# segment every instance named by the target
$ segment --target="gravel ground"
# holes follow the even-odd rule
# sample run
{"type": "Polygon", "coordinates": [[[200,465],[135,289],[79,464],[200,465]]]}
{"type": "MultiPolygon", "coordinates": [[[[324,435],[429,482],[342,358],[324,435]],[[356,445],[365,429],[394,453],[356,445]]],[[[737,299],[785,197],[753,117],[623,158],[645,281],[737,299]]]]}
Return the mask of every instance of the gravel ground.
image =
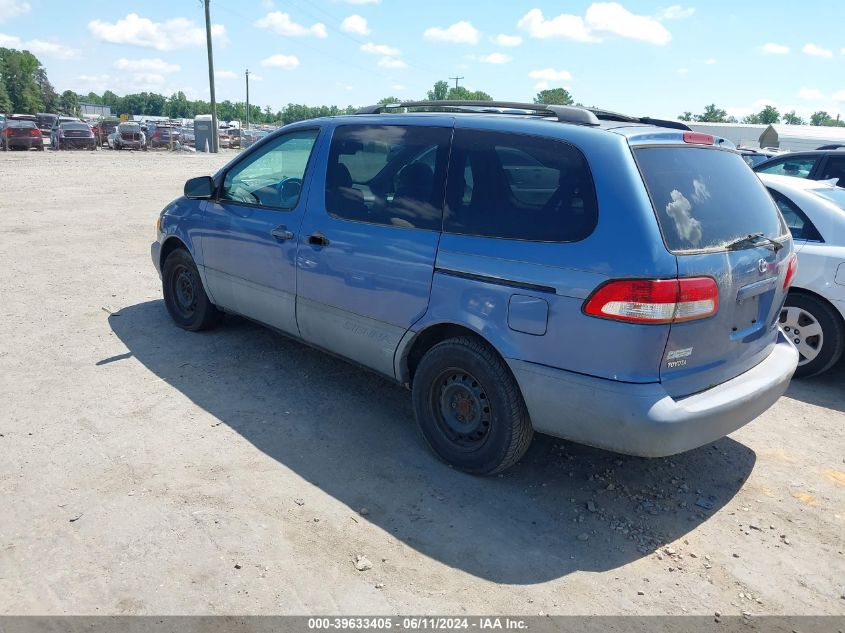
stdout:
{"type": "Polygon", "coordinates": [[[538,436],[523,462],[502,476],[479,480],[444,467],[426,450],[414,427],[407,392],[383,379],[237,318],[202,335],[182,332],[167,319],[149,252],[157,213],[190,176],[210,173],[232,156],[99,152],[0,153],[0,500],[0,614],[508,613],[513,614],[845,614],[845,366],[822,379],[797,382],[774,408],[729,438],[673,458],[644,461],[538,436]]]}

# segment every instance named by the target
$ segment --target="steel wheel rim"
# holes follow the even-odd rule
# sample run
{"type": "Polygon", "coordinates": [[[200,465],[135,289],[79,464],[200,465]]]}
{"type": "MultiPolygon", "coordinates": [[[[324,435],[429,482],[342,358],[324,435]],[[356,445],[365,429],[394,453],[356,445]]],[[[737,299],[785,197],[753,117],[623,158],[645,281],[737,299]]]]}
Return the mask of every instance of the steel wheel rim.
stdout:
{"type": "Polygon", "coordinates": [[[191,317],[195,311],[197,300],[197,286],[195,277],[192,270],[181,264],[175,268],[171,277],[171,285],[172,295],[174,299],[174,307],[181,317],[186,319],[191,317]]]}
{"type": "Polygon", "coordinates": [[[466,451],[476,450],[485,444],[490,434],[493,412],[489,398],[482,384],[471,373],[459,368],[450,368],[441,372],[433,383],[431,394],[431,402],[438,429],[452,444],[466,451]]]}
{"type": "Polygon", "coordinates": [[[794,306],[788,306],[783,309],[780,318],[780,324],[786,336],[795,344],[800,356],[798,365],[802,366],[815,360],[821,352],[824,341],[824,334],[821,325],[816,317],[805,309],[794,306]]]}

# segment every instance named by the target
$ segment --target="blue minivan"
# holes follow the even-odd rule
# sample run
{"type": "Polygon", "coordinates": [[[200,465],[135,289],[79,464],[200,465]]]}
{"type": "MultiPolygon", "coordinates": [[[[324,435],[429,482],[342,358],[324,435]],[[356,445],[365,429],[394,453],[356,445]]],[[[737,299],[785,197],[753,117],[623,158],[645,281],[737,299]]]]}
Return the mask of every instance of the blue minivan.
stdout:
{"type": "Polygon", "coordinates": [[[216,325],[224,312],[241,315],[387,376],[410,388],[417,424],[433,452],[450,465],[474,474],[498,473],[521,459],[535,431],[631,455],[664,457],[715,441],[762,414],[784,393],[799,356],[777,325],[796,262],[790,235],[770,195],[729,142],[668,122],[572,107],[506,103],[416,102],[288,125],[243,152],[213,176],[189,179],[183,195],[162,210],[151,257],[161,276],[166,309],[179,327],[197,331],[216,325]]]}

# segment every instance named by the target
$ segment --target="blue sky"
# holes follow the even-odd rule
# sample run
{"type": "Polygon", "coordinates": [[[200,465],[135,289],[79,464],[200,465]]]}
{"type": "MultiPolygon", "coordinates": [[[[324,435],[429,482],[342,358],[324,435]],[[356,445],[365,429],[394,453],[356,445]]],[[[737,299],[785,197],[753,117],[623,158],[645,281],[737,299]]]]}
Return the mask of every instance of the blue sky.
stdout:
{"type": "MultiPolygon", "coordinates": [[[[530,100],[540,88],[564,86],[582,103],[639,115],[674,116],[685,110],[700,112],[711,101],[739,117],[762,108],[767,103],[805,115],[820,109],[845,114],[845,2],[719,1],[704,3],[511,0],[504,2],[474,0],[212,0],[218,99],[243,100],[243,70],[252,70],[251,103],[278,109],[289,103],[363,105],[388,95],[421,99],[436,80],[463,75],[461,84],[505,100],[530,100]]],[[[110,4],[95,0],[0,0],[0,46],[30,49],[40,58],[58,90],[171,93],[181,89],[191,98],[208,98],[203,9],[199,0],[127,0],[110,4]]]]}

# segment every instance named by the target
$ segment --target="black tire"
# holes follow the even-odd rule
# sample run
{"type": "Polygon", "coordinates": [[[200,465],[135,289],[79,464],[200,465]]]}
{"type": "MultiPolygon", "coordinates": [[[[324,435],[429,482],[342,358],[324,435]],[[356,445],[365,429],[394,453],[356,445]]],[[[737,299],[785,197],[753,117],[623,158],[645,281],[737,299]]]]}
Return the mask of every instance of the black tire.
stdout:
{"type": "Polygon", "coordinates": [[[533,430],[519,387],[509,369],[495,352],[485,343],[469,337],[447,339],[430,349],[421,360],[413,377],[412,396],[415,417],[423,437],[431,449],[440,459],[458,469],[476,475],[492,475],[511,467],[524,455],[532,440],[533,430]]]}
{"type": "Polygon", "coordinates": [[[178,326],[188,331],[198,331],[212,328],[219,323],[222,313],[212,304],[204,290],[197,268],[190,254],[182,247],[170,253],[165,260],[162,270],[162,282],[165,305],[171,317],[178,326]]]}
{"type": "Polygon", "coordinates": [[[818,351],[814,359],[808,361],[803,353],[794,377],[800,378],[813,376],[827,371],[841,359],[845,346],[845,326],[841,317],[834,307],[825,300],[815,296],[799,292],[791,292],[786,299],[784,310],[781,315],[781,326],[788,338],[798,345],[800,353],[803,344],[810,345],[818,351]],[[798,324],[798,331],[796,335],[792,319],[787,322],[788,308],[798,308],[805,313],[804,322],[798,324]],[[808,336],[805,340],[801,327],[813,325],[811,319],[815,319],[821,328],[821,336],[808,336]]]}

